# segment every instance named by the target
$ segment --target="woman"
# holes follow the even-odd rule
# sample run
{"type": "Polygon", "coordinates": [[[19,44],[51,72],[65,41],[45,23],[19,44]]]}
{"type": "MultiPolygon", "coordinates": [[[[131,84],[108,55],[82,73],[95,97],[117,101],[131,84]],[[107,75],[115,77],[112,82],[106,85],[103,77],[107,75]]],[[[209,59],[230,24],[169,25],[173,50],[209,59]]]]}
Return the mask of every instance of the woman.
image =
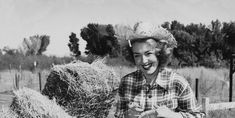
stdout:
{"type": "Polygon", "coordinates": [[[128,37],[128,45],[126,45],[127,53],[132,56],[128,60],[132,62],[137,66],[138,70],[127,75],[122,78],[120,83],[119,90],[119,99],[115,116],[119,118],[125,117],[130,118],[201,118],[204,114],[199,112],[199,108],[196,104],[196,100],[193,92],[187,81],[181,76],[175,73],[170,69],[165,68],[168,62],[169,62],[172,54],[173,48],[177,47],[177,43],[174,38],[173,35],[166,30],[158,26],[153,25],[148,23],[138,22],[134,27],[133,32],[128,37]]]}

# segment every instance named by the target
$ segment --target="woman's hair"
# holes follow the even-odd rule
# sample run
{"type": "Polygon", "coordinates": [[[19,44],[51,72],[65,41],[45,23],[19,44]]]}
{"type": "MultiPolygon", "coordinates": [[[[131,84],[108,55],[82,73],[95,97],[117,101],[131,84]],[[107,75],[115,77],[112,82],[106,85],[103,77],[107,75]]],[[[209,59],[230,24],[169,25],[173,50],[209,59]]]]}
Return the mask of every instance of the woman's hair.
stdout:
{"type": "Polygon", "coordinates": [[[165,67],[170,62],[173,51],[173,48],[177,47],[177,43],[175,39],[171,33],[165,29],[160,26],[158,26],[151,24],[142,22],[138,22],[134,25],[133,32],[131,33],[129,33],[126,39],[126,43],[123,43],[122,48],[122,53],[126,60],[133,64],[135,64],[134,57],[133,58],[132,44],[136,43],[137,42],[145,42],[150,39],[152,39],[156,41],[158,45],[155,47],[159,49],[159,51],[156,51],[156,55],[159,60],[159,67],[165,67]]]}

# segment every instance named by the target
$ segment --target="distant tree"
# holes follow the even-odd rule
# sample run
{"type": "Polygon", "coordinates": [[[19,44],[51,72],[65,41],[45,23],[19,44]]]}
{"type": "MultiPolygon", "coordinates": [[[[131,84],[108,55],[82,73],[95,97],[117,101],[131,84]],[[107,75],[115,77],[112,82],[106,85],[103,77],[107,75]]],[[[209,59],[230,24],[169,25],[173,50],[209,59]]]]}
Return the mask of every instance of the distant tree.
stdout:
{"type": "Polygon", "coordinates": [[[13,56],[20,53],[18,51],[17,49],[13,49],[7,46],[6,46],[1,50],[3,51],[5,55],[11,55],[13,56]]]}
{"type": "Polygon", "coordinates": [[[95,55],[104,56],[108,54],[115,57],[117,55],[112,55],[115,53],[113,53],[118,47],[118,43],[117,39],[114,35],[115,33],[112,25],[108,24],[109,25],[93,24],[88,24],[87,27],[86,27],[81,30],[81,34],[80,34],[83,39],[87,42],[86,49],[86,54],[90,54],[90,53],[95,55]]]}
{"type": "Polygon", "coordinates": [[[225,43],[223,38],[224,36],[221,31],[222,27],[222,25],[220,21],[218,20],[214,21],[212,21],[211,24],[211,31],[207,33],[209,34],[205,35],[208,36],[204,39],[210,39],[211,44],[210,48],[210,52],[214,54],[217,59],[218,61],[218,59],[221,60],[223,59],[223,56],[222,51],[225,45],[224,45],[225,43]]]}
{"type": "Polygon", "coordinates": [[[208,29],[205,25],[200,23],[201,24],[196,24],[192,23],[186,26],[185,27],[185,31],[192,35],[204,35],[208,29]]]}
{"type": "Polygon", "coordinates": [[[30,36],[29,39],[25,38],[24,39],[22,43],[21,52],[25,55],[42,55],[42,53],[46,51],[46,49],[50,42],[50,37],[46,35],[40,35],[42,36],[36,35],[32,36],[30,36]]]}
{"type": "Polygon", "coordinates": [[[170,30],[170,23],[169,22],[165,22],[161,25],[164,29],[165,28],[168,30],[170,30]]]}
{"type": "Polygon", "coordinates": [[[174,51],[174,55],[178,60],[179,61],[178,65],[183,65],[181,64],[188,66],[193,66],[193,65],[198,59],[195,55],[193,51],[194,51],[195,45],[195,41],[194,37],[190,35],[190,34],[186,32],[181,30],[182,31],[174,30],[172,33],[177,41],[178,42],[178,46],[177,47],[174,51]]]}
{"type": "Polygon", "coordinates": [[[50,37],[46,35],[42,35],[41,37],[40,35],[41,43],[41,44],[39,49],[37,55],[42,55],[43,52],[45,52],[50,42],[50,37]]]}
{"type": "Polygon", "coordinates": [[[0,50],[0,56],[2,56],[3,55],[2,50],[1,48],[0,50]]]}
{"type": "Polygon", "coordinates": [[[184,30],[185,28],[185,26],[179,22],[175,20],[171,22],[171,24],[170,29],[173,30],[184,30]]]}
{"type": "Polygon", "coordinates": [[[233,53],[231,52],[235,53],[235,22],[232,22],[228,23],[223,23],[222,33],[224,34],[224,38],[225,44],[227,48],[227,49],[224,50],[227,51],[226,56],[224,53],[225,58],[229,58],[230,54],[228,53],[233,53]]]}
{"type": "Polygon", "coordinates": [[[211,30],[203,24],[197,24],[191,23],[191,24],[186,26],[185,29],[185,31],[189,33],[190,35],[194,37],[194,45],[193,52],[196,57],[197,57],[197,61],[195,63],[198,65],[209,67],[213,67],[218,59],[216,53],[214,52],[218,50],[213,50],[212,47],[214,42],[213,41],[213,31],[211,30]],[[212,59],[212,56],[214,60],[210,60],[212,59]]]}
{"type": "Polygon", "coordinates": [[[76,34],[72,32],[70,36],[69,37],[70,40],[69,41],[68,46],[70,50],[73,54],[73,56],[77,57],[81,55],[81,52],[79,50],[79,43],[78,45],[79,40],[76,36],[76,34]]]}

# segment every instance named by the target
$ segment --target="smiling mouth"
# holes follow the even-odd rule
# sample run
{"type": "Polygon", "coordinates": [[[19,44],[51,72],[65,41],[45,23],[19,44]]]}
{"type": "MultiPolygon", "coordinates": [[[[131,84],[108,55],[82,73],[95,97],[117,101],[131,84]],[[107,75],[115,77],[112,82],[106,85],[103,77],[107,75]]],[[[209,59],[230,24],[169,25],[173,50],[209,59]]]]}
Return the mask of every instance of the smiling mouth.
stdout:
{"type": "Polygon", "coordinates": [[[152,65],[153,64],[150,63],[142,65],[142,68],[145,70],[149,70],[152,65]]]}

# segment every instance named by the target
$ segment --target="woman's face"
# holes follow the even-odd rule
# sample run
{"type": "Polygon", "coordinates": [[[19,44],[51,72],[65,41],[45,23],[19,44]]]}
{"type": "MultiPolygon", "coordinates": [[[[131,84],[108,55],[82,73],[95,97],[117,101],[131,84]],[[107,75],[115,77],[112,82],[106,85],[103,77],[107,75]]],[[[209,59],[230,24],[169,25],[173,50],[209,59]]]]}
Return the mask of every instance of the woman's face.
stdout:
{"type": "Polygon", "coordinates": [[[146,75],[150,75],[154,73],[156,70],[159,64],[159,61],[156,55],[156,47],[157,43],[156,41],[152,39],[149,39],[144,42],[136,42],[132,44],[132,49],[135,62],[136,66],[146,75]]]}

